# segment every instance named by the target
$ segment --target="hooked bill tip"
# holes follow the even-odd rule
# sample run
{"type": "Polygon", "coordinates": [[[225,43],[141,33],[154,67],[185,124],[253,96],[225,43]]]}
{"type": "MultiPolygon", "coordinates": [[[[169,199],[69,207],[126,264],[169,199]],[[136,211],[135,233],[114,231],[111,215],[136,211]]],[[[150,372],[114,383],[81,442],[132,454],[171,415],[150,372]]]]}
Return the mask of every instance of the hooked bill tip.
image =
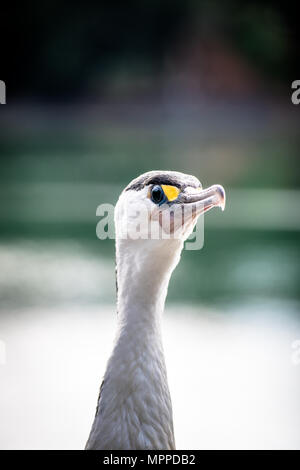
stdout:
{"type": "Polygon", "coordinates": [[[226,194],[224,189],[222,185],[215,185],[215,191],[218,197],[218,206],[222,209],[220,210],[224,211],[226,203],[226,194]]]}

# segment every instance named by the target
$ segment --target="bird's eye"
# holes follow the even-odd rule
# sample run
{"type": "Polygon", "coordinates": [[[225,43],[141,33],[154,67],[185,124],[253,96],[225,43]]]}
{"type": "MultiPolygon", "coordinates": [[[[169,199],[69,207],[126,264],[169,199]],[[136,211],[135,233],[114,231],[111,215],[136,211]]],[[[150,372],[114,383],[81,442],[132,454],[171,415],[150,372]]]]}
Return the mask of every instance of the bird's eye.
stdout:
{"type": "Polygon", "coordinates": [[[154,185],[151,191],[151,197],[152,201],[156,204],[161,204],[165,199],[165,195],[163,189],[158,185],[154,185]]]}

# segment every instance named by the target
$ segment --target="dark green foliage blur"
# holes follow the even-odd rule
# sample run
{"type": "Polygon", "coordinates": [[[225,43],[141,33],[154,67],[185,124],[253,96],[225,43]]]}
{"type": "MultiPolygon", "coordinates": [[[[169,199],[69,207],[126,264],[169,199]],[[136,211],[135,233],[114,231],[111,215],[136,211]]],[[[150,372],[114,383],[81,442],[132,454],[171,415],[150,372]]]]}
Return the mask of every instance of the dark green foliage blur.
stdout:
{"type": "Polygon", "coordinates": [[[84,97],[92,99],[96,91],[103,99],[108,83],[120,77],[149,76],[155,77],[155,82],[159,82],[163,75],[162,64],[173,51],[195,34],[205,45],[212,37],[231,44],[251,65],[261,71],[266,80],[281,82],[292,79],[299,69],[299,35],[298,20],[292,6],[286,2],[228,0],[224,1],[167,0],[163,1],[149,0],[82,2],[47,0],[40,2],[31,0],[17,4],[13,2],[6,4],[3,8],[1,23],[2,46],[1,73],[3,79],[10,83],[10,97],[63,100],[84,97]]]}

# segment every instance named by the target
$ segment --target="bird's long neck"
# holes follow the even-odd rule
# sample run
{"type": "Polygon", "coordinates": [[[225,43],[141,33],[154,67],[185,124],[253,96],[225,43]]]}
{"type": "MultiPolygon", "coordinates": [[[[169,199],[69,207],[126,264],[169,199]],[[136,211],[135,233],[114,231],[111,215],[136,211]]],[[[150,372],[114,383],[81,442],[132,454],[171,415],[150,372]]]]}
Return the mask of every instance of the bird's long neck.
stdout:
{"type": "Polygon", "coordinates": [[[157,244],[157,254],[155,240],[151,247],[146,245],[153,240],[140,245],[138,240],[133,242],[127,240],[117,242],[118,325],[118,329],[114,347],[106,370],[96,417],[89,441],[90,448],[115,449],[174,449],[172,410],[163,351],[160,325],[170,276],[179,259],[182,246],[178,240],[174,240],[173,246],[168,243],[168,249],[162,249],[161,244],[157,244]]]}
{"type": "Polygon", "coordinates": [[[168,239],[165,250],[157,240],[137,241],[122,240],[117,243],[116,250],[117,282],[118,290],[117,295],[118,299],[117,303],[118,309],[119,321],[124,324],[131,324],[137,321],[149,329],[155,328],[161,317],[164,307],[169,281],[172,273],[179,260],[182,246],[180,240],[174,240],[172,245],[168,239]]]}

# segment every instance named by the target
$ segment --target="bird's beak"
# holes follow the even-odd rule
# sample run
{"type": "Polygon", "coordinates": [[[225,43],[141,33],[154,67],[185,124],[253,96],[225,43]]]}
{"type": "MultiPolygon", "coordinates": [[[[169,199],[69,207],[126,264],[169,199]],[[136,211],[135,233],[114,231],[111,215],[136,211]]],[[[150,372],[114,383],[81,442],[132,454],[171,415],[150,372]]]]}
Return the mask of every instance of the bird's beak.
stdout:
{"type": "Polygon", "coordinates": [[[209,210],[214,207],[220,207],[223,211],[225,208],[225,201],[226,197],[224,188],[220,185],[214,185],[210,187],[205,189],[188,187],[180,194],[177,200],[180,203],[187,204],[191,204],[197,216],[209,210]]]}

